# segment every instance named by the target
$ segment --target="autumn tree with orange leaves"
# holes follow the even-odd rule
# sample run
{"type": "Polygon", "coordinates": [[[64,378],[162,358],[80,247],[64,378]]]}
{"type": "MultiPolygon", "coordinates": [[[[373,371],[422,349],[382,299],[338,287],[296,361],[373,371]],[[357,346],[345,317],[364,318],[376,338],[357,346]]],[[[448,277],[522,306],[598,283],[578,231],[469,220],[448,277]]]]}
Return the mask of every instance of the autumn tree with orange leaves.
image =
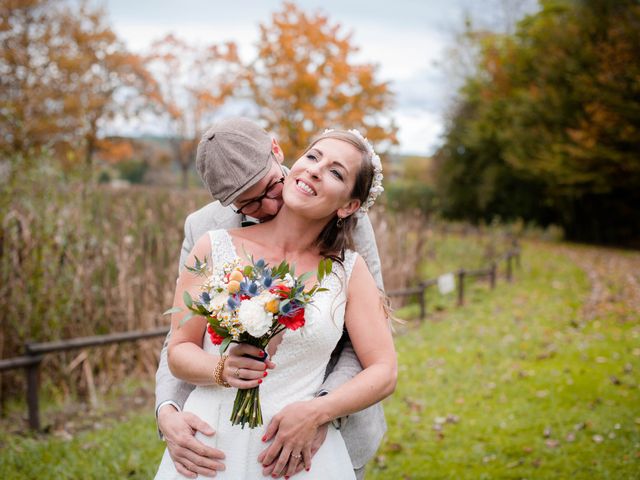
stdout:
{"type": "Polygon", "coordinates": [[[260,110],[260,117],[266,120],[269,128],[277,134],[285,152],[291,158],[301,153],[313,137],[327,128],[361,128],[372,142],[396,143],[396,127],[386,114],[394,98],[388,83],[377,79],[377,68],[374,64],[357,63],[352,59],[357,50],[352,41],[351,35],[344,32],[340,24],[330,22],[329,18],[321,13],[307,14],[292,3],[286,2],[281,11],[273,13],[270,23],[260,25],[260,37],[257,57],[250,66],[247,78],[252,97],[260,110]]]}
{"type": "Polygon", "coordinates": [[[2,42],[0,53],[0,87],[3,93],[0,109],[0,152],[10,158],[28,158],[27,153],[37,153],[44,148],[56,152],[66,166],[71,168],[83,163],[90,167],[96,148],[100,129],[110,120],[117,116],[124,117],[137,114],[149,105],[155,94],[155,82],[145,69],[141,58],[129,52],[106,22],[104,12],[83,2],[74,6],[53,0],[4,1],[0,2],[0,38],[2,42]]]}
{"type": "Polygon", "coordinates": [[[170,34],[152,44],[146,65],[156,78],[160,93],[157,104],[160,114],[170,138],[172,154],[182,173],[182,186],[186,189],[188,182],[188,175],[193,165],[196,150],[201,134],[214,119],[218,110],[234,93],[242,73],[242,67],[235,44],[231,42],[221,45],[212,44],[201,48],[192,45],[174,35],[170,34]]]}

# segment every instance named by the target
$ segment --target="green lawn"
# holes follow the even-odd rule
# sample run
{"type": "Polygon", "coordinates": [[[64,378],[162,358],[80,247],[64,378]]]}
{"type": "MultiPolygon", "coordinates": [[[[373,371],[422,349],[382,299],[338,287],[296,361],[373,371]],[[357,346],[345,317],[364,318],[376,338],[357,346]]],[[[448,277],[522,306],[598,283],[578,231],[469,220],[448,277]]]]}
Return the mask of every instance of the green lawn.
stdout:
{"type": "MultiPolygon", "coordinates": [[[[403,327],[396,340],[400,363],[398,391],[384,405],[390,430],[370,470],[367,479],[507,478],[520,479],[640,479],[640,313],[623,297],[615,295],[619,279],[601,278],[599,294],[605,299],[586,313],[584,307],[592,295],[592,281],[567,252],[587,258],[592,250],[555,245],[527,243],[523,249],[522,266],[513,285],[500,281],[494,292],[479,284],[470,288],[468,305],[458,310],[450,299],[438,299],[439,310],[422,326],[411,322],[403,327]]],[[[0,478],[105,479],[118,478],[151,479],[163,452],[163,444],[157,440],[152,412],[147,411],[123,423],[112,423],[94,431],[80,433],[67,440],[53,436],[34,438],[0,433],[0,478]]],[[[459,253],[452,247],[452,259],[437,259],[452,264],[459,253]]],[[[626,253],[612,252],[624,261],[626,253]]]]}

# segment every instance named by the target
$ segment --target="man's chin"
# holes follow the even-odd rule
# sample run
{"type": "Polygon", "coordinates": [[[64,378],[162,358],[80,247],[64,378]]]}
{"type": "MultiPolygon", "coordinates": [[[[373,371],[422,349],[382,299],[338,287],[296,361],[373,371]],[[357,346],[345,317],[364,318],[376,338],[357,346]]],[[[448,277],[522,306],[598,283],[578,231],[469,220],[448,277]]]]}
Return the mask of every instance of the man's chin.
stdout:
{"type": "Polygon", "coordinates": [[[272,215],[268,216],[262,217],[259,219],[259,223],[264,223],[269,221],[276,217],[274,216],[276,215],[272,215]]]}

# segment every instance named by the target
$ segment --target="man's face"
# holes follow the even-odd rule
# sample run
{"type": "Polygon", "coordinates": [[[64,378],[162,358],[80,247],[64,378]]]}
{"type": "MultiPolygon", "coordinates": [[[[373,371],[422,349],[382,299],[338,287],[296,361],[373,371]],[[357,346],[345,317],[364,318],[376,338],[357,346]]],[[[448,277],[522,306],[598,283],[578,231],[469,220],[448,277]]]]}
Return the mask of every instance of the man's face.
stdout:
{"type": "MultiPolygon", "coordinates": [[[[253,199],[263,196],[270,187],[275,185],[284,175],[283,170],[280,164],[274,160],[268,173],[258,182],[238,197],[233,203],[236,209],[240,209],[253,199]]],[[[264,221],[268,220],[277,214],[283,204],[281,189],[279,194],[273,198],[264,197],[261,201],[260,206],[257,210],[249,214],[252,217],[264,221]]]]}

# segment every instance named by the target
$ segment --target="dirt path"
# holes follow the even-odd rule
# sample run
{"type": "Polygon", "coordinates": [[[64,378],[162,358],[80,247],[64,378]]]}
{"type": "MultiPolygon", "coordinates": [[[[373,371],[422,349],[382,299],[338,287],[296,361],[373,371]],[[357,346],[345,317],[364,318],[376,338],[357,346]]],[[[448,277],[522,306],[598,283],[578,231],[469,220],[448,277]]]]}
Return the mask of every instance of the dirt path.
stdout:
{"type": "Polygon", "coordinates": [[[562,245],[558,247],[560,251],[585,271],[588,276],[591,286],[591,292],[584,306],[584,317],[587,321],[599,317],[614,315],[620,321],[638,321],[640,317],[640,252],[611,249],[599,247],[562,245]]]}

